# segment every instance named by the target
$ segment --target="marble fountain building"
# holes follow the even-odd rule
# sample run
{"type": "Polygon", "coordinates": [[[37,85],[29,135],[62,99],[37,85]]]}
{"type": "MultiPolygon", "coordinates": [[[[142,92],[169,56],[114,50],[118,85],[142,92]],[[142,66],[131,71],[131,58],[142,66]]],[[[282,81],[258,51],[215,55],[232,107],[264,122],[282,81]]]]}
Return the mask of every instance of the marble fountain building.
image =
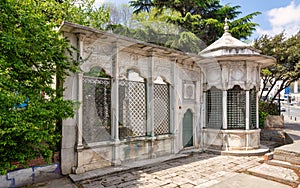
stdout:
{"type": "Polygon", "coordinates": [[[62,133],[61,168],[63,174],[81,173],[95,169],[118,165],[139,160],[145,160],[175,154],[188,149],[201,150],[216,150],[221,152],[240,151],[248,153],[260,148],[260,130],[258,124],[258,93],[260,86],[260,69],[272,65],[276,60],[272,57],[261,55],[259,51],[248,45],[232,37],[226,23],[223,36],[198,54],[191,54],[147,43],[129,38],[71,23],[64,21],[59,30],[78,51],[73,55],[80,60],[79,71],[68,76],[64,83],[64,98],[81,102],[74,117],[63,121],[62,133]]]}

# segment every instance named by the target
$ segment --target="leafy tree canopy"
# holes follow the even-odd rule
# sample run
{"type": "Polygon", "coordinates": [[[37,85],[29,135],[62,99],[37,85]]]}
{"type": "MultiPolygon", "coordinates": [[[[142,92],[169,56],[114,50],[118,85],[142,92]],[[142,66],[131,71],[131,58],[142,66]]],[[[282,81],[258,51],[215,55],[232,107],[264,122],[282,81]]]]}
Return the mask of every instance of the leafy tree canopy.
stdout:
{"type": "Polygon", "coordinates": [[[142,13],[132,15],[130,27],[127,27],[121,24],[117,25],[109,25],[107,29],[111,29],[114,33],[122,35],[155,44],[168,47],[187,52],[192,52],[196,53],[200,51],[204,48],[205,44],[194,34],[179,26],[172,23],[167,22],[167,18],[172,15],[179,15],[179,13],[175,11],[169,9],[165,9],[158,14],[158,9],[153,7],[151,12],[140,12],[142,13]]]}
{"type": "Polygon", "coordinates": [[[93,7],[93,1],[84,0],[78,1],[67,0],[61,1],[49,0],[45,1],[27,0],[1,0],[0,3],[0,174],[17,167],[10,162],[19,162],[24,165],[27,160],[33,159],[37,156],[42,156],[48,160],[54,148],[60,140],[60,133],[61,127],[56,123],[62,119],[73,116],[73,101],[66,101],[62,99],[62,88],[55,88],[55,78],[60,81],[64,79],[68,71],[76,71],[76,61],[72,61],[68,58],[74,50],[70,47],[68,42],[54,30],[64,19],[73,22],[93,27],[99,29],[108,19],[108,12],[103,9],[103,7],[97,8],[93,7]]]}
{"type": "Polygon", "coordinates": [[[270,92],[273,88],[277,91],[273,97],[271,103],[277,97],[280,91],[291,85],[294,81],[297,81],[300,77],[300,31],[297,34],[290,37],[291,38],[286,38],[284,33],[278,34],[272,37],[267,35],[264,35],[254,41],[254,47],[262,51],[262,55],[263,54],[275,57],[277,60],[276,64],[261,71],[262,76],[263,80],[263,89],[267,87],[270,88],[268,93],[266,99],[270,98],[271,93],[270,92]]]}
{"type": "Polygon", "coordinates": [[[55,23],[58,27],[62,21],[67,21],[94,28],[97,29],[104,29],[105,25],[109,20],[109,12],[104,6],[96,7],[95,4],[95,0],[65,0],[61,1],[55,0],[49,0],[45,1],[37,1],[37,9],[43,14],[47,17],[48,21],[55,23]]]}
{"type": "Polygon", "coordinates": [[[255,29],[256,23],[251,22],[251,20],[255,16],[261,13],[255,12],[240,18],[237,16],[242,13],[238,10],[241,6],[234,6],[232,7],[228,5],[222,6],[219,0],[173,0],[169,1],[161,0],[133,0],[129,3],[135,9],[134,13],[138,14],[145,11],[150,13],[154,7],[158,9],[158,13],[156,14],[161,14],[165,9],[169,9],[175,11],[179,13],[179,15],[174,14],[167,17],[167,21],[175,24],[194,34],[198,37],[208,45],[212,43],[218,39],[224,32],[223,28],[224,26],[224,21],[226,17],[232,21],[229,23],[230,29],[230,33],[235,37],[239,39],[245,39],[250,36],[255,29]]]}

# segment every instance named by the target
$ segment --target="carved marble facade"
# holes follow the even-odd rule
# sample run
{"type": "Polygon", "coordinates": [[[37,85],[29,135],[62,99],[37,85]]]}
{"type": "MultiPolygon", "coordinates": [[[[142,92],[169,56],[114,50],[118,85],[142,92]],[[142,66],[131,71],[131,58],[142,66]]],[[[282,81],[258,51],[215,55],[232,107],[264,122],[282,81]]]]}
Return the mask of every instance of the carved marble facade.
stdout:
{"type": "MultiPolygon", "coordinates": [[[[211,146],[221,150],[230,149],[246,149],[259,147],[259,129],[252,130],[248,129],[231,131],[227,130],[226,101],[227,91],[237,85],[247,92],[245,96],[249,107],[249,91],[254,88],[259,89],[260,78],[259,73],[261,68],[273,63],[273,58],[262,56],[255,50],[250,47],[241,46],[229,48],[225,45],[232,45],[232,37],[226,37],[224,41],[217,41],[199,54],[189,54],[163,47],[96,30],[68,22],[64,22],[59,29],[74,47],[78,49],[78,54],[74,53],[74,58],[80,62],[79,71],[68,76],[64,83],[64,98],[81,102],[74,117],[63,121],[62,134],[61,169],[63,174],[76,173],[82,173],[93,169],[122,164],[138,160],[148,159],[175,154],[184,149],[195,148],[201,150],[207,149],[211,146]],[[211,129],[206,128],[207,91],[214,87],[222,91],[221,130],[211,129]],[[97,128],[98,124],[88,125],[86,118],[85,113],[93,113],[97,120],[102,119],[104,111],[111,120],[106,122],[107,128],[102,127],[97,128]],[[106,75],[105,80],[110,80],[105,87],[91,84],[104,82],[99,77],[87,78],[87,75],[96,67],[106,75]],[[102,97],[89,96],[105,89],[109,96],[110,102],[102,102],[103,110],[92,101],[100,101],[102,97]],[[97,135],[90,139],[84,139],[85,135],[94,134],[105,134],[107,138],[98,139],[97,135]],[[140,86],[120,87],[128,82],[140,84],[140,86]],[[168,124],[167,130],[158,131],[157,126],[168,124]],[[83,81],[86,79],[98,80],[87,84],[83,81]],[[141,130],[131,129],[133,125],[141,128],[141,130]],[[158,113],[160,104],[162,106],[163,112],[158,113]],[[131,114],[137,113],[139,118],[131,114]]],[[[250,112],[247,112],[247,120],[250,112]]]]}
{"type": "Polygon", "coordinates": [[[199,53],[205,59],[198,61],[205,75],[204,79],[203,94],[206,101],[205,111],[206,117],[202,131],[203,141],[203,147],[225,151],[236,150],[251,150],[260,148],[260,135],[258,111],[258,97],[257,93],[260,87],[260,72],[261,68],[272,65],[276,60],[272,57],[260,55],[260,52],[247,44],[235,39],[228,31],[227,23],[225,23],[225,31],[222,37],[199,53]],[[221,104],[215,104],[217,100],[221,104]]]}

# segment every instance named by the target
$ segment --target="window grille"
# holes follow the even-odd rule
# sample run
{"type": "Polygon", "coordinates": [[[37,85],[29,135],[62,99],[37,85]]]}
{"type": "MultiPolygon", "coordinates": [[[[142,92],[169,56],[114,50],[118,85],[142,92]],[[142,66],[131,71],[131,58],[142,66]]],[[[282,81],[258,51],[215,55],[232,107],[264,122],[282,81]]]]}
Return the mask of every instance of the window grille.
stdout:
{"type": "Polygon", "coordinates": [[[246,125],[245,126],[246,108],[246,95],[245,91],[238,86],[234,86],[234,88],[227,91],[227,123],[228,129],[245,129],[246,125]]]}
{"type": "Polygon", "coordinates": [[[255,88],[250,90],[250,129],[254,129],[256,128],[257,118],[257,114],[256,109],[257,111],[257,105],[256,101],[257,95],[256,90],[255,88]]]}
{"type": "Polygon", "coordinates": [[[119,83],[119,138],[133,137],[146,136],[146,90],[144,82],[130,81],[120,80],[119,83]]]}
{"type": "Polygon", "coordinates": [[[222,90],[220,90],[214,87],[211,88],[211,89],[207,91],[206,106],[207,111],[206,114],[206,127],[210,128],[221,129],[223,120],[222,121],[223,115],[222,94],[222,90]]]}
{"type": "Polygon", "coordinates": [[[82,132],[84,142],[87,143],[106,141],[111,139],[111,83],[110,79],[105,78],[93,77],[84,76],[83,79],[83,134],[82,132]]]}
{"type": "Polygon", "coordinates": [[[154,84],[154,135],[158,135],[169,134],[170,126],[170,112],[169,89],[169,85],[165,84],[154,84]]]}

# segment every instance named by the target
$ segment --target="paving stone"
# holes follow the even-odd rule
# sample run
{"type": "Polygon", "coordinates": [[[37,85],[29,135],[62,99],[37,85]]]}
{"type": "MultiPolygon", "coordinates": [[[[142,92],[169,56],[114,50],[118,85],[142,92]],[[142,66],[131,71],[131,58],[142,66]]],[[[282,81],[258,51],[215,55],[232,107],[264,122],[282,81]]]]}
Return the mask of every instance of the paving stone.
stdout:
{"type": "Polygon", "coordinates": [[[216,180],[211,180],[209,181],[208,181],[202,184],[196,186],[195,188],[206,188],[218,183],[220,182],[216,180]]]}
{"type": "Polygon", "coordinates": [[[136,181],[127,181],[129,182],[125,182],[117,185],[117,187],[125,188],[126,187],[133,187],[138,184],[137,183],[136,181]]]}
{"type": "Polygon", "coordinates": [[[272,176],[283,179],[288,179],[286,180],[294,181],[298,180],[299,177],[298,176],[295,172],[294,170],[281,167],[269,165],[264,163],[259,166],[257,166],[248,170],[250,172],[256,172],[261,173],[272,176]]]}
{"type": "Polygon", "coordinates": [[[182,188],[194,188],[195,186],[195,185],[188,183],[184,184],[179,186],[182,188]]]}
{"type": "Polygon", "coordinates": [[[174,188],[178,187],[178,185],[173,183],[168,183],[170,184],[167,184],[163,186],[160,187],[167,188],[174,188]]]}

